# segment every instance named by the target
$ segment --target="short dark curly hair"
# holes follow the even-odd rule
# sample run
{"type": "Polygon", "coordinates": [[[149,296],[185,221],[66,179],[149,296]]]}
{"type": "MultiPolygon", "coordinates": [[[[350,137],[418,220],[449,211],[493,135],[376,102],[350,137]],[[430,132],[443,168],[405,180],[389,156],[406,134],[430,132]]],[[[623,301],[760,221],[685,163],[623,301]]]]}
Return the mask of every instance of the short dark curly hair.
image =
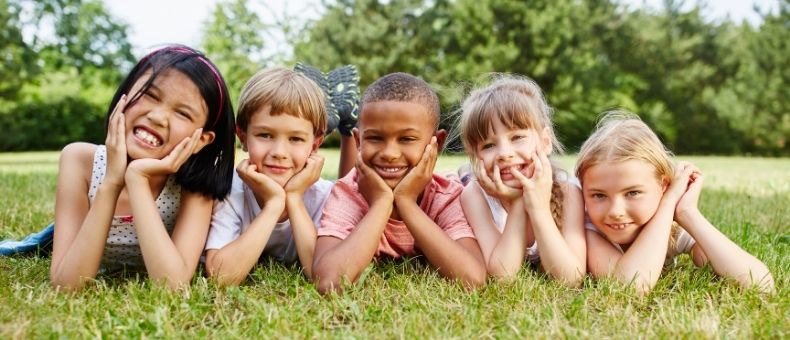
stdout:
{"type": "Polygon", "coordinates": [[[406,73],[399,72],[386,75],[373,82],[366,90],[363,96],[361,103],[363,109],[365,104],[384,101],[411,102],[423,105],[427,110],[435,119],[436,126],[438,126],[440,115],[440,109],[438,96],[428,83],[420,78],[406,73]]]}

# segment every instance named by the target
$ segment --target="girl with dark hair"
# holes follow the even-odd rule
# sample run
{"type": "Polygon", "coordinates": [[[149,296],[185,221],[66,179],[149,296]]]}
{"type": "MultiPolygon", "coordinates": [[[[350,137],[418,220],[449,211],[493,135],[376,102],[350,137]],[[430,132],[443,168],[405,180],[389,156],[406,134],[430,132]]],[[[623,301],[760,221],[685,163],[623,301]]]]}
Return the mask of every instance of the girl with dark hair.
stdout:
{"type": "Polygon", "coordinates": [[[213,200],[225,198],[230,189],[234,158],[234,117],[225,82],[216,67],[201,53],[184,46],[169,46],[150,53],[138,62],[119,87],[108,110],[106,144],[73,143],[63,149],[60,159],[55,214],[55,231],[50,275],[53,286],[67,290],[79,290],[100,272],[144,269],[151,278],[174,288],[188,283],[195,272],[210,224],[213,200]]]}

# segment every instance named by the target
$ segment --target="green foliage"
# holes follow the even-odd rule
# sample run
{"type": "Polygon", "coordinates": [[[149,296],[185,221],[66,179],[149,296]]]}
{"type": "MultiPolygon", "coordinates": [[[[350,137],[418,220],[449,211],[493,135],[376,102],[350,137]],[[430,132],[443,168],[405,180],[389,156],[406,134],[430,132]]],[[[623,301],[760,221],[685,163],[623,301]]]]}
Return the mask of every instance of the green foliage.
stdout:
{"type": "Polygon", "coordinates": [[[134,61],[127,38],[126,25],[110,15],[102,3],[96,0],[48,0],[40,1],[18,0],[1,0],[0,22],[6,27],[0,37],[4,66],[0,71],[0,123],[8,129],[0,138],[0,151],[21,150],[58,149],[70,142],[77,141],[100,142],[103,138],[106,107],[115,88],[134,61]],[[21,31],[31,32],[31,37],[23,37],[21,31]]]}
{"type": "Polygon", "coordinates": [[[427,2],[415,0],[344,0],[325,3],[324,16],[309,25],[294,47],[295,58],[327,69],[350,62],[359,66],[363,85],[387,73],[402,71],[423,77],[439,90],[445,112],[453,112],[468,90],[492,72],[516,73],[535,79],[542,87],[556,114],[554,118],[560,138],[573,151],[589,136],[599,113],[614,108],[625,108],[640,114],[659,134],[672,149],[680,153],[732,153],[747,152],[788,155],[785,147],[790,119],[787,112],[788,84],[788,2],[782,0],[780,14],[764,14],[764,23],[755,29],[745,23],[735,24],[727,20],[717,23],[704,19],[700,5],[686,6],[684,1],[668,0],[661,11],[628,8],[613,0],[574,1],[440,0],[427,2]]]}
{"type": "Polygon", "coordinates": [[[203,33],[202,47],[206,53],[222,72],[228,86],[232,100],[236,101],[239,97],[240,92],[246,81],[262,66],[256,58],[264,47],[264,41],[262,35],[265,27],[256,13],[250,9],[247,0],[230,0],[217,3],[203,33]]]}

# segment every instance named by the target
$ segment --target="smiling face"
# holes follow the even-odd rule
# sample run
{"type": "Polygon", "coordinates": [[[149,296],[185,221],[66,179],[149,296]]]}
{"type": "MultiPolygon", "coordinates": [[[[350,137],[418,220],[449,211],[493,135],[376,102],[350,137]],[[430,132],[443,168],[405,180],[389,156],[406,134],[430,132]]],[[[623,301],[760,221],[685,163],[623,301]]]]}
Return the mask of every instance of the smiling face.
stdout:
{"type": "Polygon", "coordinates": [[[257,171],[270,177],[283,187],[296,173],[303,169],[309,156],[316,151],[323,139],[314,137],[314,128],[312,123],[306,119],[300,118],[287,114],[271,115],[271,106],[265,105],[253,114],[250,118],[246,131],[241,133],[240,138],[245,149],[249,154],[250,163],[256,165],[257,171]]]}
{"type": "MultiPolygon", "coordinates": [[[[204,126],[208,116],[208,108],[197,86],[183,73],[173,70],[166,70],[159,75],[145,92],[133,103],[127,106],[125,110],[126,136],[126,145],[128,154],[132,159],[149,158],[161,159],[168,155],[183,139],[192,135],[195,130],[204,126]]],[[[128,93],[128,98],[133,98],[141,89],[150,76],[150,71],[138,79],[128,93]]],[[[214,132],[203,132],[196,152],[213,140],[214,132]]]]}
{"type": "Polygon", "coordinates": [[[584,202],[592,223],[611,241],[623,245],[632,243],[641,229],[655,214],[666,186],[662,181],[658,180],[655,174],[655,168],[647,162],[639,160],[628,160],[620,162],[606,162],[593,165],[586,170],[582,177],[584,202]]]}
{"type": "Polygon", "coordinates": [[[550,141],[548,137],[534,129],[511,129],[498,120],[494,120],[485,138],[479,142],[475,149],[475,156],[478,161],[482,161],[489,177],[493,178],[494,164],[498,165],[501,178],[504,184],[516,188],[520,188],[521,184],[511,172],[518,171],[528,177],[532,175],[533,168],[529,166],[534,162],[532,158],[537,148],[541,148],[544,152],[548,153],[550,149],[550,141]]]}
{"type": "Polygon", "coordinates": [[[440,149],[445,137],[444,131],[435,131],[435,119],[422,104],[410,102],[386,101],[364,103],[357,127],[353,132],[361,153],[362,161],[376,172],[391,188],[395,188],[407,173],[418,164],[432,136],[436,135],[440,149]]]}

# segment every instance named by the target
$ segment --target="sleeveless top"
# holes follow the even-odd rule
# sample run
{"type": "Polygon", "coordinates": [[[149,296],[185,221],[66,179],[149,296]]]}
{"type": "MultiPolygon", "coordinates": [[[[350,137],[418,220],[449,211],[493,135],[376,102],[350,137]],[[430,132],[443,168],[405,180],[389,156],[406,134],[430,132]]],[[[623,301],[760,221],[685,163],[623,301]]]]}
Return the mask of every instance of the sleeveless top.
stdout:
{"type": "MultiPolygon", "coordinates": [[[[101,263],[102,270],[111,270],[131,267],[145,268],[135,229],[133,216],[113,216],[101,263]]],[[[172,234],[180,204],[181,189],[179,185],[175,183],[175,176],[170,175],[167,180],[165,185],[155,202],[164,225],[168,234],[172,234]]],[[[106,145],[99,145],[95,151],[89,193],[91,205],[95,198],[97,190],[104,178],[106,171],[106,145]]]]}
{"type": "MultiPolygon", "coordinates": [[[[500,233],[504,232],[504,228],[507,220],[508,213],[497,199],[488,195],[478,184],[478,187],[481,191],[492,214],[496,226],[500,233]]],[[[534,243],[526,248],[525,261],[535,264],[539,263],[540,259],[537,242],[535,241],[534,243]]]]}

